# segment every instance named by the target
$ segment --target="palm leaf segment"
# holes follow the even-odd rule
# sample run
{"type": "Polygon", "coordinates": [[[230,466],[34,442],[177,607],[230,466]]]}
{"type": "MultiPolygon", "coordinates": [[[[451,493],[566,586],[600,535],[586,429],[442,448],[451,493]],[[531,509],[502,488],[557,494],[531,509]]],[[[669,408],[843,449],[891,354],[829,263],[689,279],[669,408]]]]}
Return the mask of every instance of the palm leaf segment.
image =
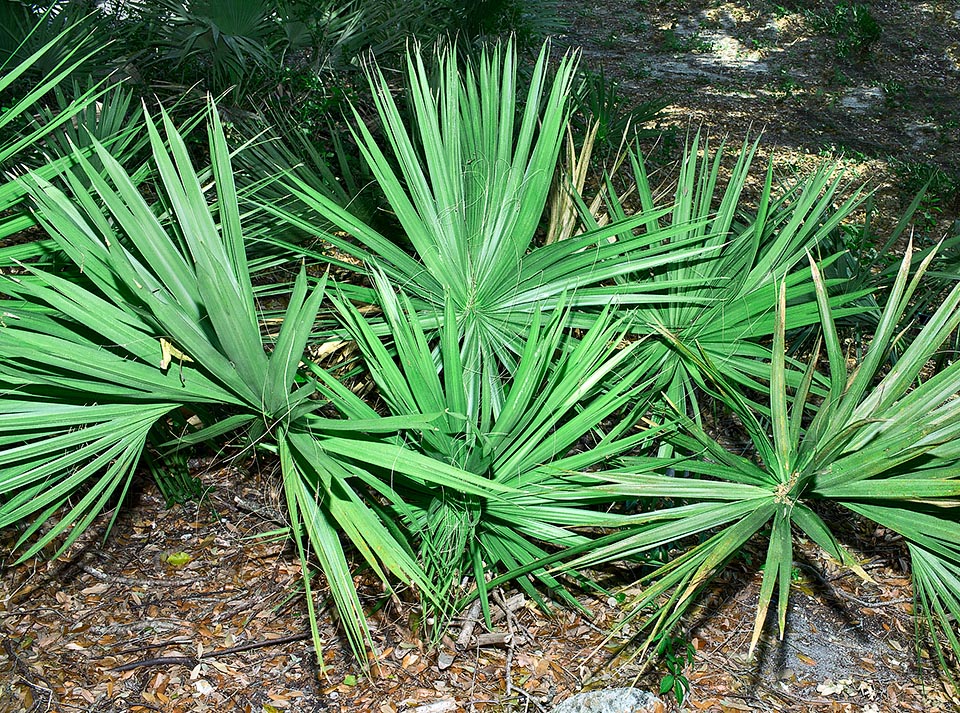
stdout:
{"type": "Polygon", "coordinates": [[[277,9],[273,3],[262,0],[160,0],[157,6],[147,10],[160,14],[157,26],[162,44],[166,49],[166,58],[182,67],[192,61],[205,70],[215,89],[222,90],[232,87],[237,91],[259,72],[277,66],[276,50],[278,32],[277,9]]]}
{"type": "Polygon", "coordinates": [[[768,607],[776,597],[781,636],[784,628],[789,595],[794,530],[802,533],[828,554],[867,576],[840,544],[817,510],[818,500],[835,503],[903,535],[910,550],[919,615],[934,630],[956,651],[960,651],[954,629],[960,606],[960,526],[956,514],[960,485],[960,449],[957,445],[960,432],[960,364],[955,363],[924,381],[923,369],[960,322],[960,286],[954,289],[888,372],[880,371],[897,339],[896,328],[929,261],[930,255],[909,280],[911,245],[907,251],[870,348],[863,362],[849,375],[820,272],[811,260],[829,367],[829,389],[808,427],[803,426],[804,413],[814,408],[809,400],[819,347],[790,392],[785,358],[785,287],[781,284],[770,372],[770,432],[734,384],[704,354],[676,341],[677,348],[713,387],[715,395],[742,420],[756,449],[756,460],[730,453],[683,414],[675,414],[683,430],[671,439],[674,447],[694,455],[668,461],[675,471],[697,475],[698,479],[651,473],[669,463],[659,458],[627,458],[623,468],[607,472],[612,489],[644,499],[669,498],[678,505],[637,515],[638,531],[607,547],[597,549],[571,564],[582,567],[607,558],[637,555],[699,535],[707,539],[651,574],[631,616],[636,616],[648,605],[659,604],[659,615],[646,621],[654,635],[672,628],[710,579],[751,540],[770,527],[752,648],[758,642],[768,607]]]}
{"type": "MultiPolygon", "coordinates": [[[[79,153],[75,157],[84,178],[65,175],[72,197],[35,175],[26,180],[43,225],[83,273],[86,283],[75,283],[35,268],[2,280],[3,308],[0,341],[0,526],[33,520],[18,542],[26,558],[65,533],[59,552],[70,546],[113,497],[126,491],[150,433],[175,409],[218,410],[231,414],[179,442],[196,441],[241,429],[249,440],[278,450],[292,529],[307,573],[304,533],[328,580],[350,642],[359,655],[370,640],[339,535],[344,534],[385,582],[394,576],[432,596],[433,587],[405,543],[364,500],[367,485],[378,487],[391,472],[403,474],[420,488],[450,486],[486,499],[497,489],[495,484],[368,434],[424,427],[431,415],[347,422],[318,417],[314,384],[300,374],[300,361],[324,294],[323,280],[311,288],[305,270],[298,275],[280,330],[269,353],[264,349],[246,258],[228,150],[218,117],[213,111],[210,132],[212,173],[218,196],[215,212],[210,208],[183,141],[164,113],[161,130],[148,116],[147,125],[164,208],[151,207],[106,148],[93,142],[106,178],[79,153]],[[51,528],[35,538],[44,524],[58,517],[51,528]]],[[[308,597],[318,655],[319,635],[308,597]]]]}

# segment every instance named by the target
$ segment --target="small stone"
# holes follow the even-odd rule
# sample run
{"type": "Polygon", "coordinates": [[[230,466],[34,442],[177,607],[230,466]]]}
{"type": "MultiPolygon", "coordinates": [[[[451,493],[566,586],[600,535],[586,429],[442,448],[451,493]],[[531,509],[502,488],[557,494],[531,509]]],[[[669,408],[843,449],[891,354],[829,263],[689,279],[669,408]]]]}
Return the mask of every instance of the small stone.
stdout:
{"type": "Polygon", "coordinates": [[[664,713],[665,705],[661,700],[649,692],[634,688],[614,688],[591,691],[578,694],[564,701],[554,709],[552,713],[664,713]]]}
{"type": "Polygon", "coordinates": [[[455,655],[448,652],[442,652],[438,655],[437,664],[440,671],[445,670],[450,667],[454,663],[455,655]]]}
{"type": "Polygon", "coordinates": [[[861,87],[850,89],[839,99],[839,105],[853,112],[866,112],[876,107],[882,102],[884,95],[882,89],[875,87],[861,87]]]}

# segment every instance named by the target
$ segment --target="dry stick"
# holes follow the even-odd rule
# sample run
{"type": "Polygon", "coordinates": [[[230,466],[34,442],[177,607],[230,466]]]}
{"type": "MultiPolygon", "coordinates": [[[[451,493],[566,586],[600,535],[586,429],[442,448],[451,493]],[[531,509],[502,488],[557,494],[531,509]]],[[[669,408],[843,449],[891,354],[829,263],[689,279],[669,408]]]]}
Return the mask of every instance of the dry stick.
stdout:
{"type": "Polygon", "coordinates": [[[846,592],[839,588],[835,589],[842,596],[852,602],[865,608],[874,609],[895,605],[914,602],[914,597],[906,597],[883,601],[869,601],[860,599],[846,592]]]}
{"type": "Polygon", "coordinates": [[[545,709],[532,694],[524,690],[521,686],[516,689],[517,692],[521,694],[527,700],[528,704],[531,703],[537,708],[537,710],[543,713],[547,713],[545,709]]]}
{"type": "MultiPolygon", "coordinates": [[[[470,693],[471,697],[472,697],[476,688],[478,672],[480,667],[478,660],[477,665],[473,666],[471,685],[470,689],[470,693]]],[[[470,707],[471,712],[475,710],[475,706],[471,702],[470,707]]],[[[479,660],[479,646],[476,651],[477,656],[479,660]]]]}
{"type": "MultiPolygon", "coordinates": [[[[513,620],[514,626],[520,631],[515,631],[515,635],[522,641],[527,643],[531,643],[535,641],[536,637],[525,624],[514,615],[513,620]]],[[[523,606],[512,609],[514,613],[523,606]]],[[[527,602],[524,598],[524,604],[527,602]]]]}
{"type": "Polygon", "coordinates": [[[280,511],[267,505],[260,504],[253,501],[241,499],[240,497],[234,497],[234,502],[238,510],[251,514],[257,515],[263,519],[277,524],[286,525],[290,524],[280,511]]]}
{"type": "MultiPolygon", "coordinates": [[[[481,603],[479,599],[474,601],[464,617],[464,623],[456,642],[457,651],[466,649],[474,638],[473,633],[477,624],[479,623],[481,603]]],[[[502,596],[497,598],[502,610],[491,613],[491,623],[499,621],[523,606],[526,601],[522,593],[504,600],[502,596]]],[[[512,631],[510,633],[498,632],[479,634],[475,637],[476,643],[479,647],[506,645],[514,635],[512,631]]]]}
{"type": "Polygon", "coordinates": [[[485,647],[500,646],[509,646],[512,640],[511,634],[506,632],[491,632],[477,635],[475,638],[476,645],[481,648],[485,647]]]}
{"type": "Polygon", "coordinates": [[[502,608],[501,611],[496,611],[491,613],[491,623],[495,623],[506,617],[510,614],[524,606],[526,602],[525,597],[523,593],[519,593],[509,598],[505,599],[501,596],[499,602],[502,608]]]}
{"type": "Polygon", "coordinates": [[[511,698],[513,690],[512,681],[512,661],[514,650],[514,638],[513,615],[508,603],[503,596],[501,589],[496,589],[495,594],[504,612],[509,634],[505,642],[507,647],[505,670],[506,682],[506,698],[511,698]]]}
{"type": "Polygon", "coordinates": [[[815,575],[824,585],[830,594],[836,594],[860,606],[873,609],[905,603],[914,602],[914,597],[907,597],[883,601],[869,601],[861,599],[847,592],[838,586],[832,586],[834,579],[829,579],[821,572],[816,568],[801,562],[799,566],[815,575]]]}
{"type": "Polygon", "coordinates": [[[188,636],[179,636],[156,643],[150,643],[132,647],[118,652],[114,655],[120,656],[137,653],[141,653],[153,649],[158,649],[168,648],[179,645],[191,644],[192,639],[188,636]]]}
{"type": "Polygon", "coordinates": [[[123,672],[143,667],[159,666],[166,665],[183,665],[192,668],[198,664],[198,660],[191,657],[161,657],[157,658],[145,659],[140,661],[113,667],[109,670],[117,672],[123,672]]]}
{"type": "Polygon", "coordinates": [[[479,598],[472,603],[465,616],[463,626],[456,642],[456,648],[461,651],[466,649],[470,644],[474,630],[479,620],[481,605],[479,598]]]}
{"type": "Polygon", "coordinates": [[[77,562],[76,566],[84,572],[102,581],[113,584],[124,584],[129,586],[146,587],[170,587],[172,588],[184,586],[201,581],[200,578],[183,579],[179,580],[144,579],[132,578],[119,575],[113,575],[105,573],[93,567],[82,562],[77,562]]]}
{"type": "MultiPolygon", "coordinates": [[[[98,635],[106,635],[114,633],[130,634],[143,630],[150,630],[150,633],[155,633],[174,630],[188,626],[189,622],[183,620],[170,618],[153,618],[130,622],[123,622],[102,626],[91,627],[91,631],[98,635]]],[[[189,643],[189,637],[184,637],[184,641],[175,643],[189,643]]],[[[126,653],[142,651],[142,648],[136,648],[126,653]]]]}
{"type": "Polygon", "coordinates": [[[230,654],[266,647],[310,639],[312,636],[309,632],[256,642],[252,642],[205,653],[198,657],[165,657],[149,659],[114,667],[109,670],[120,672],[148,666],[181,664],[191,666],[195,666],[203,660],[215,658],[230,654]]]}

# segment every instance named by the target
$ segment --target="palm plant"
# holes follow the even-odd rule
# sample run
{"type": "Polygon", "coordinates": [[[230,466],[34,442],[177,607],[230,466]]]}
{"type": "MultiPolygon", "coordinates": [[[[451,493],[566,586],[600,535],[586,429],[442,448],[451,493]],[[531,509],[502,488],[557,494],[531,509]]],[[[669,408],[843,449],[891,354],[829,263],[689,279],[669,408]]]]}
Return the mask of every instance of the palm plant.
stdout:
{"type": "Polygon", "coordinates": [[[455,34],[455,30],[450,27],[446,8],[447,0],[418,0],[414,3],[403,0],[354,0],[344,3],[333,0],[311,5],[319,41],[318,64],[327,64],[341,71],[358,67],[358,57],[367,54],[389,61],[401,55],[406,44],[412,41],[431,43],[446,33],[455,34]]]}
{"type": "MultiPolygon", "coordinates": [[[[543,240],[546,244],[567,239],[584,231],[584,222],[595,228],[601,227],[610,222],[610,212],[605,210],[604,189],[609,190],[609,181],[606,187],[601,184],[587,205],[584,191],[595,160],[594,154],[600,125],[599,121],[592,119],[588,122],[580,147],[576,147],[572,122],[567,126],[566,151],[561,159],[548,200],[548,222],[543,240]]],[[[628,125],[622,134],[620,148],[607,165],[603,165],[603,177],[617,174],[627,159],[629,129],[628,125]]],[[[628,188],[615,199],[622,202],[633,192],[633,188],[628,188]]]]}
{"type": "MultiPolygon", "coordinates": [[[[886,239],[881,239],[873,229],[875,206],[871,199],[865,205],[866,214],[863,224],[855,227],[845,226],[835,231],[827,242],[846,248],[841,258],[824,270],[825,275],[845,280],[852,290],[865,293],[856,302],[865,308],[853,318],[838,321],[839,325],[854,336],[858,349],[862,348],[864,336],[873,332],[879,320],[886,295],[884,286],[892,282],[896,275],[899,261],[894,253],[895,246],[904,242],[908,229],[912,232],[918,220],[918,210],[924,203],[929,185],[924,185],[915,195],[886,239]]],[[[903,317],[904,326],[908,328],[890,354],[893,361],[908,343],[917,325],[922,325],[942,301],[943,296],[960,278],[960,232],[955,231],[937,243],[917,250],[914,259],[924,260],[928,255],[934,255],[925,273],[923,286],[916,291],[915,297],[903,317]]],[[[953,351],[957,350],[957,335],[952,340],[953,351]]],[[[937,359],[940,363],[950,351],[946,351],[937,359]]]]}
{"type": "MultiPolygon", "coordinates": [[[[547,78],[547,47],[540,52],[518,120],[516,55],[511,45],[483,53],[478,63],[459,69],[455,52],[439,50],[439,78],[435,87],[420,53],[408,56],[409,103],[417,132],[409,132],[384,76],[376,67],[368,74],[375,103],[394,161],[386,156],[377,139],[356,113],[355,137],[362,153],[413,250],[412,256],[321,192],[292,179],[290,189],[317,213],[317,219],[264,206],[302,230],[317,233],[317,224],[331,223],[351,236],[323,232],[323,239],[353,259],[337,264],[354,271],[372,263],[406,292],[427,328],[436,328],[451,302],[462,338],[461,353],[472,399],[482,396],[494,420],[505,402],[502,374],[515,372],[535,314],[568,305],[568,325],[589,329],[601,307],[613,304],[645,304],[661,300],[675,282],[611,284],[618,275],[635,274],[716,249],[697,244],[698,236],[683,237],[691,228],[686,223],[634,233],[636,226],[651,225],[666,211],[655,210],[550,245],[538,246],[536,237],[567,125],[567,104],[576,63],[570,54],[559,62],[551,85],[547,78]]],[[[377,292],[357,287],[349,292],[350,299],[374,304],[377,292]]],[[[300,249],[306,254],[329,260],[329,256],[300,249]]]]}
{"type": "MultiPolygon", "coordinates": [[[[41,101],[75,72],[95,53],[84,40],[75,43],[75,29],[71,27],[50,37],[22,59],[17,60],[18,53],[47,31],[42,17],[33,29],[26,32],[26,38],[18,46],[18,51],[0,63],[0,95],[27,83],[27,78],[39,73],[39,79],[31,79],[28,92],[16,92],[15,99],[0,114],[0,168],[5,174],[0,186],[0,242],[4,243],[14,235],[34,225],[34,220],[26,211],[18,210],[26,194],[23,183],[6,178],[25,165],[31,165],[50,178],[72,159],[66,158],[45,166],[31,161],[34,147],[59,133],[65,132],[77,115],[88,111],[104,90],[101,85],[91,85],[87,90],[75,93],[73,99],[62,103],[59,112],[48,112],[47,120],[40,124],[31,121],[34,114],[44,110],[41,101]],[[41,67],[49,67],[49,71],[43,72],[41,67]],[[72,48],[64,51],[65,45],[72,48]]],[[[9,263],[10,259],[17,257],[24,258],[37,252],[35,246],[22,251],[5,247],[0,252],[0,267],[9,263]]]]}
{"type": "Polygon", "coordinates": [[[50,77],[69,64],[75,76],[85,76],[101,66],[98,62],[90,62],[95,53],[88,54],[80,60],[79,46],[89,46],[89,40],[102,16],[96,2],[89,0],[50,3],[46,10],[40,10],[36,4],[11,0],[0,5],[0,65],[25,65],[27,77],[32,80],[50,77]]]}
{"type": "Polygon", "coordinates": [[[160,203],[151,207],[123,168],[97,140],[92,142],[105,176],[79,152],[73,157],[83,178],[65,174],[70,196],[35,173],[23,180],[37,206],[40,221],[66,255],[84,271],[81,284],[36,267],[24,266],[25,275],[4,277],[0,348],[0,527],[26,523],[17,544],[27,558],[59,538],[58,554],[71,545],[105,507],[126,492],[148,439],[163,435],[170,413],[198,414],[204,427],[174,441],[174,447],[238,432],[251,445],[278,452],[292,535],[300,553],[315,646],[320,653],[307,560],[306,539],[328,581],[351,647],[358,653],[371,644],[340,535],[350,542],[387,585],[394,577],[419,589],[430,600],[434,587],[404,542],[367,496],[368,488],[389,492],[389,476],[395,473],[422,488],[452,487],[484,499],[508,488],[415,453],[377,434],[429,427],[430,414],[348,421],[321,418],[315,385],[298,367],[324,293],[323,280],[313,286],[301,268],[271,350],[264,349],[226,141],[218,116],[213,112],[209,132],[216,203],[211,207],[183,140],[165,113],[161,129],[146,116],[160,203]]]}
{"type": "Polygon", "coordinates": [[[48,133],[34,149],[40,152],[49,164],[65,158],[71,161],[74,151],[81,149],[94,167],[103,168],[92,150],[91,140],[97,140],[105,146],[121,165],[131,168],[130,173],[136,173],[138,181],[145,177],[146,169],[142,154],[148,142],[147,136],[142,130],[142,109],[136,105],[131,108],[133,92],[119,85],[98,89],[91,79],[85,87],[74,80],[70,94],[58,87],[54,89],[54,107],[39,107],[38,116],[32,123],[37,127],[57,121],[57,117],[87,96],[96,95],[97,101],[81,106],[73,115],[69,123],[61,124],[59,130],[48,133]],[[139,170],[132,169],[135,164],[142,164],[139,170]]]}
{"type": "MultiPolygon", "coordinates": [[[[756,212],[743,210],[741,196],[750,174],[758,144],[745,144],[731,169],[726,187],[721,191],[718,181],[724,155],[723,146],[714,153],[697,135],[685,149],[669,214],[660,218],[651,217],[645,228],[650,233],[661,231],[661,224],[686,228],[676,236],[686,241],[691,240],[710,252],[676,259],[641,276],[627,275],[616,278],[626,285],[645,279],[654,291],[659,284],[680,285],[664,289],[665,295],[677,298],[635,308],[633,332],[647,338],[635,355],[657,379],[655,388],[689,413],[698,415],[697,388],[703,385],[701,372],[675,354],[675,341],[689,349],[700,350],[732,380],[747,388],[765,391],[763,360],[769,357],[768,341],[777,324],[772,285],[784,283],[789,306],[786,328],[791,331],[820,321],[810,268],[803,269],[806,254],[814,249],[861,204],[860,190],[835,207],[843,179],[830,168],[821,169],[787,189],[779,198],[773,195],[773,163],[769,161],[756,212]]],[[[643,212],[653,217],[655,201],[642,157],[634,149],[630,153],[638,199],[643,212]]],[[[834,317],[863,310],[855,307],[842,307],[864,293],[842,293],[830,298],[834,317]]],[[[608,205],[614,220],[623,221],[628,213],[608,181],[608,205]]],[[[588,224],[596,225],[591,212],[582,212],[588,224]]],[[[827,284],[834,291],[843,281],[837,278],[827,284]]],[[[825,256],[825,265],[836,261],[840,254],[825,256]]]]}
{"type": "Polygon", "coordinates": [[[219,93],[229,91],[238,97],[247,95],[255,78],[278,67],[279,49],[283,41],[281,29],[275,18],[277,7],[273,0],[163,0],[155,4],[140,3],[140,12],[145,26],[151,27],[161,52],[159,60],[170,64],[182,72],[185,80],[190,82],[203,79],[208,90],[219,93]]]}
{"type": "MultiPolygon", "coordinates": [[[[366,218],[373,216],[374,210],[361,194],[361,175],[356,175],[351,163],[347,148],[331,123],[329,143],[316,137],[311,131],[277,109],[268,108],[254,121],[241,123],[244,133],[258,137],[240,146],[234,163],[237,173],[238,188],[248,204],[262,203],[274,207],[284,206],[290,212],[308,212],[300,201],[293,199],[276,178],[295,176],[297,182],[325,195],[338,204],[349,207],[356,215],[366,218]]],[[[265,216],[271,224],[271,234],[277,236],[276,221],[270,216],[265,216]]]]}
{"type": "MultiPolygon", "coordinates": [[[[394,417],[440,415],[432,428],[402,437],[405,446],[499,486],[497,498],[479,499],[472,491],[455,487],[427,488],[394,477],[396,495],[384,507],[390,518],[415,535],[425,569],[437,588],[439,606],[434,608],[434,635],[443,634],[444,622],[458,608],[456,582],[471,572],[485,612],[492,584],[514,580],[530,597],[547,607],[528,575],[562,601],[579,606],[558,577],[548,572],[545,563],[569,558],[592,545],[592,536],[570,529],[615,527],[628,521],[623,516],[597,507],[617,501],[619,496],[600,487],[606,482],[592,471],[611,458],[641,446],[654,436],[655,429],[637,431],[630,426],[649,401],[641,396],[645,385],[636,369],[624,368],[635,345],[623,347],[624,323],[605,310],[578,341],[565,332],[564,304],[548,319],[533,315],[528,339],[515,371],[506,379],[504,407],[494,416],[486,406],[487,394],[470,392],[472,383],[461,355],[462,332],[456,320],[454,300],[447,301],[439,334],[430,339],[424,325],[436,322],[422,317],[403,293],[397,294],[382,272],[372,276],[390,336],[385,344],[372,324],[344,297],[333,299],[351,339],[355,340],[385,408],[394,417]]],[[[328,397],[349,419],[370,420],[377,413],[346,387],[318,370],[328,397]]],[[[566,573],[583,584],[584,579],[572,571],[566,573]]]]}
{"type": "Polygon", "coordinates": [[[451,36],[461,37],[478,46],[506,36],[514,37],[522,47],[531,47],[544,41],[547,37],[561,33],[564,26],[556,0],[479,0],[475,2],[460,0],[445,0],[446,12],[450,18],[448,31],[451,36]]]}
{"type": "Polygon", "coordinates": [[[960,526],[955,511],[960,488],[960,399],[960,363],[954,362],[935,375],[925,373],[931,358],[960,322],[960,287],[955,287],[891,368],[883,370],[889,352],[898,339],[897,328],[932,256],[927,257],[910,280],[911,249],[909,245],[866,357],[850,374],[820,271],[810,260],[829,368],[826,391],[821,400],[810,393],[821,348],[816,347],[793,392],[787,386],[792,368],[784,358],[787,317],[786,284],[780,283],[770,372],[769,422],[742,396],[741,389],[704,351],[692,349],[681,338],[665,331],[679,352],[712,386],[713,393],[741,420],[756,450],[755,458],[729,453],[692,420],[677,410],[668,419],[682,427],[670,439],[685,454],[674,459],[625,458],[623,467],[606,473],[617,489],[644,499],[653,509],[637,516],[638,532],[573,562],[578,567],[607,557],[636,555],[663,546],[675,546],[695,535],[702,541],[646,577],[647,585],[627,618],[635,617],[656,603],[659,613],[646,619],[652,637],[670,630],[709,582],[752,539],[767,538],[767,549],[751,651],[760,637],[768,609],[775,597],[782,637],[790,592],[794,529],[832,556],[866,576],[835,536],[817,505],[830,502],[902,535],[910,553],[918,615],[937,633],[936,646],[943,662],[942,637],[956,653],[960,653],[955,624],[960,608],[960,526]],[[700,476],[693,479],[649,471],[668,467],[700,476]],[[657,507],[656,498],[671,498],[672,507],[657,507]]]}
{"type": "Polygon", "coordinates": [[[661,134],[661,129],[643,128],[663,117],[662,112],[670,103],[665,99],[654,99],[638,103],[632,102],[623,92],[619,82],[607,76],[602,67],[597,71],[581,70],[581,80],[575,90],[573,100],[575,107],[571,119],[572,127],[580,137],[594,133],[594,159],[607,164],[616,163],[622,152],[624,137],[631,133],[641,137],[658,138],[661,134]]]}

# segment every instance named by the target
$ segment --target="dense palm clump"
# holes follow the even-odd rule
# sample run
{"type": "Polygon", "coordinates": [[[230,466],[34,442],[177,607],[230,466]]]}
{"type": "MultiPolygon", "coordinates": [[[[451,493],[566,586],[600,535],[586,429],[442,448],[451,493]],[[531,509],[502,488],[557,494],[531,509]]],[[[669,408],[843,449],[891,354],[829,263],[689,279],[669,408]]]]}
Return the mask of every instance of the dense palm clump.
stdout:
{"type": "MultiPolygon", "coordinates": [[[[508,43],[459,54],[454,46],[407,52],[404,102],[379,64],[366,65],[370,103],[353,103],[347,138],[310,134],[277,144],[244,137],[244,122],[225,123],[218,106],[138,108],[127,88],[73,80],[93,55],[76,50],[3,113],[0,163],[12,168],[0,189],[0,270],[0,526],[18,527],[22,558],[54,545],[60,554],[126,492],[138,467],[202,443],[239,443],[277,460],[292,537],[306,573],[314,563],[325,577],[349,642],[359,656],[371,643],[353,575],[359,562],[389,591],[413,590],[430,612],[430,635],[438,637],[451,616],[477,596],[487,611],[491,588],[512,581],[545,607],[550,598],[576,606],[574,588],[592,588],[591,567],[626,558],[645,565],[644,588],[630,615],[645,617],[651,640],[671,630],[711,579],[752,540],[767,548],[753,644],[774,599],[784,628],[795,537],[802,535],[848,566],[861,571],[822,515],[825,502],[899,532],[909,544],[919,614],[938,642],[960,651],[953,624],[960,611],[960,523],[956,517],[960,372],[951,357],[930,362],[960,324],[956,288],[920,327],[905,324],[935,252],[915,266],[909,245],[881,309],[824,274],[841,256],[828,252],[829,239],[860,203],[858,195],[838,203],[841,176],[825,170],[778,190],[768,167],[755,206],[743,200],[756,146],[746,145],[722,186],[723,152],[691,140],[671,196],[654,195],[640,150],[629,148],[630,199],[609,181],[592,209],[575,193],[577,216],[562,239],[543,239],[547,203],[563,189],[554,179],[569,122],[577,61],[570,53],[551,66],[544,46],[522,83],[517,51],[508,43]],[[698,415],[704,398],[735,415],[753,442],[752,454],[732,454],[707,434],[698,415]],[[851,367],[842,345],[841,320],[870,311],[876,328],[865,356],[851,367]],[[368,175],[391,219],[381,221],[356,195],[353,170],[368,175]],[[328,344],[353,344],[354,356],[335,367],[315,358],[328,344]],[[651,554],[666,547],[680,553],[667,564],[655,564],[651,554]],[[341,158],[332,166],[319,140],[329,140],[341,158]],[[821,334],[793,353],[802,336],[821,334]]],[[[276,46],[318,57],[318,17],[263,3],[164,3],[151,20],[161,52],[184,51],[172,66],[236,95],[253,79],[276,71],[276,46]]],[[[56,34],[25,57],[10,51],[0,90],[12,92],[65,41],[56,34]]],[[[326,31],[350,21],[330,10],[326,31]]]]}

